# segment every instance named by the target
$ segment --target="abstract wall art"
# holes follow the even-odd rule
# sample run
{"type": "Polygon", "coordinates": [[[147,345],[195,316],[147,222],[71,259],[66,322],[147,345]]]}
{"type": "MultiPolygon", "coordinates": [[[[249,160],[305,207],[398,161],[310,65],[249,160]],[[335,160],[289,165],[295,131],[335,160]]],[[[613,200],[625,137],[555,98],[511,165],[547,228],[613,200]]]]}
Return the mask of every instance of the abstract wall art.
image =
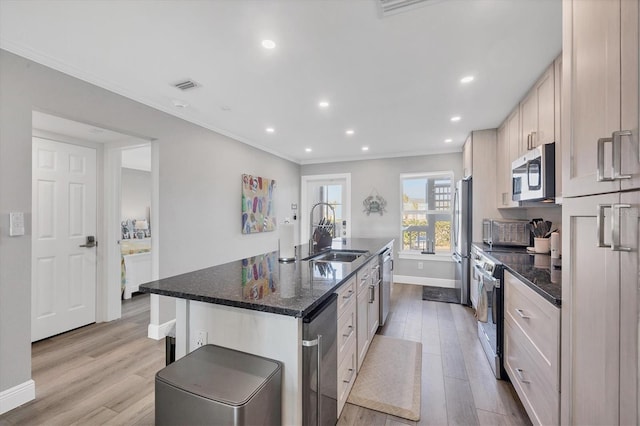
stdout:
{"type": "Polygon", "coordinates": [[[274,199],[274,192],[276,185],[276,181],[272,179],[244,174],[242,176],[242,233],[247,234],[272,231],[276,230],[276,221],[274,199]]]}

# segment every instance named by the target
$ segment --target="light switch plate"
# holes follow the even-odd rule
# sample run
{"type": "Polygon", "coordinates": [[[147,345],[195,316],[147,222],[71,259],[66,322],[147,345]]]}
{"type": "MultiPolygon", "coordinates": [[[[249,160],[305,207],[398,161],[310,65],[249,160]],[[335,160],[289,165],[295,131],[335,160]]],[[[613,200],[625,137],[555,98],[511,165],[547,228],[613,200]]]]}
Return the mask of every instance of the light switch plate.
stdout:
{"type": "Polygon", "coordinates": [[[25,234],[24,216],[24,212],[9,212],[9,220],[10,224],[9,229],[9,236],[20,236],[25,234]]]}

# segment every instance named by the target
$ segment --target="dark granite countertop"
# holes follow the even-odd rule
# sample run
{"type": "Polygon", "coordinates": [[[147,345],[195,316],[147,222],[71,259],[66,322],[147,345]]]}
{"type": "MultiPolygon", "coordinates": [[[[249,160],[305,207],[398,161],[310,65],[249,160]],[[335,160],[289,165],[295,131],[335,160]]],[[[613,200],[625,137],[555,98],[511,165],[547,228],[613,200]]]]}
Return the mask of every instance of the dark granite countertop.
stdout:
{"type": "Polygon", "coordinates": [[[279,263],[277,251],[267,253],[147,283],[140,286],[140,291],[174,297],[298,317],[303,317],[324,301],[328,296],[370,259],[381,252],[392,240],[388,239],[359,238],[355,239],[335,239],[331,249],[348,250],[365,250],[369,252],[350,263],[306,261],[300,260],[309,256],[308,245],[296,246],[296,262],[279,263]]]}
{"type": "Polygon", "coordinates": [[[478,248],[495,260],[501,263],[518,278],[548,301],[557,306],[561,306],[562,287],[561,282],[561,269],[556,269],[552,264],[558,260],[554,260],[547,254],[536,254],[527,252],[526,248],[522,247],[511,247],[493,246],[491,249],[489,245],[482,243],[472,243],[478,248]]]}

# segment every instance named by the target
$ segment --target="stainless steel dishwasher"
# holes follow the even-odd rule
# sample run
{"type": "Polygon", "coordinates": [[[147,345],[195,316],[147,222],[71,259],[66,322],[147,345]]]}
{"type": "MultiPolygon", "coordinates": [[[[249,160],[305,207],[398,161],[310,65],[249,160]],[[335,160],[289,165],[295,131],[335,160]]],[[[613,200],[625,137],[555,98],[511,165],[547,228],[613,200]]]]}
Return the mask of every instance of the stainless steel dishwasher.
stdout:
{"type": "Polygon", "coordinates": [[[383,326],[387,318],[389,311],[391,292],[391,287],[393,280],[393,254],[391,249],[386,249],[380,256],[380,264],[382,268],[382,277],[380,291],[380,311],[379,325],[383,326]]]}
{"type": "Polygon", "coordinates": [[[303,392],[303,419],[302,424],[306,426],[317,425],[336,425],[337,419],[337,294],[333,293],[319,306],[303,318],[303,376],[302,380],[303,392]]]}

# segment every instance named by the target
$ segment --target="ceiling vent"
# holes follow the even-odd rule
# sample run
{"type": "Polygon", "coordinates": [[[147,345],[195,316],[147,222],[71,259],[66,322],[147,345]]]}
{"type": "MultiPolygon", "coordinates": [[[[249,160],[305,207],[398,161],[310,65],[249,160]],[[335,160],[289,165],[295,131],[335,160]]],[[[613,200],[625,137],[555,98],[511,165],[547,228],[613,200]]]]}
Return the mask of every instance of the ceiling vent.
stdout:
{"type": "Polygon", "coordinates": [[[200,84],[192,80],[188,79],[181,81],[173,84],[173,86],[183,91],[189,90],[198,87],[200,87],[200,84]]]}
{"type": "Polygon", "coordinates": [[[444,0],[377,0],[378,5],[381,17],[385,17],[394,15],[400,13],[409,11],[419,7],[436,3],[443,1],[444,0]]]}

